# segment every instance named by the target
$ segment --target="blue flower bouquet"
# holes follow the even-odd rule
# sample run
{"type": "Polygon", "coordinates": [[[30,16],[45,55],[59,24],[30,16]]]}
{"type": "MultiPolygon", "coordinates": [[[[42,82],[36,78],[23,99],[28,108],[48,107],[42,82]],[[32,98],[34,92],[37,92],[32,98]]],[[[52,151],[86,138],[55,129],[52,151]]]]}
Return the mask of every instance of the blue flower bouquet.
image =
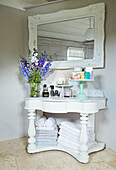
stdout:
{"type": "Polygon", "coordinates": [[[38,97],[39,95],[39,90],[38,86],[41,82],[42,80],[46,80],[46,79],[50,74],[54,72],[54,70],[50,68],[54,59],[56,56],[51,57],[51,56],[49,57],[46,52],[42,53],[41,51],[38,51],[34,48],[32,52],[29,49],[29,52],[27,58],[23,58],[21,57],[20,65],[21,65],[22,72],[24,76],[25,77],[26,77],[28,81],[26,82],[30,83],[31,89],[31,97],[38,97]]]}

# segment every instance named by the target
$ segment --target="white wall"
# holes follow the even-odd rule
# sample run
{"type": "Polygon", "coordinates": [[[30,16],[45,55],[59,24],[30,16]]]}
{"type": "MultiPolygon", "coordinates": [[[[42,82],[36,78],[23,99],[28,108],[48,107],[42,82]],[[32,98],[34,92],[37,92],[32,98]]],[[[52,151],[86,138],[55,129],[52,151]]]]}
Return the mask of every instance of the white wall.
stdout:
{"type": "Polygon", "coordinates": [[[27,130],[26,125],[27,127],[26,113],[23,108],[24,108],[24,98],[26,94],[26,90],[24,87],[19,69],[19,63],[20,55],[24,55],[24,45],[25,45],[24,41],[25,31],[24,33],[26,23],[25,20],[24,16],[24,12],[10,8],[2,6],[0,6],[0,141],[5,140],[7,140],[21,137],[25,135],[27,130]]]}
{"type": "MultiPolygon", "coordinates": [[[[24,98],[27,93],[27,89],[24,83],[24,80],[19,72],[18,67],[18,63],[19,55],[24,53],[27,49],[27,42],[28,38],[27,31],[27,26],[25,29],[25,23],[27,24],[27,19],[25,22],[24,12],[20,11],[14,9],[0,6],[0,19],[1,23],[0,30],[0,87],[0,114],[1,112],[0,121],[0,140],[7,140],[20,137],[27,135],[27,124],[26,113],[28,113],[24,111],[24,98]]],[[[108,147],[113,148],[111,149],[116,150],[116,137],[115,133],[116,129],[115,123],[116,121],[115,106],[116,88],[115,90],[116,83],[115,78],[116,66],[115,68],[116,58],[116,30],[115,32],[116,24],[116,18],[115,20],[116,12],[115,8],[116,6],[116,0],[94,0],[94,3],[101,2],[105,2],[106,6],[106,11],[105,34],[105,69],[99,69],[95,70],[95,74],[96,80],[94,83],[95,87],[104,91],[105,96],[109,99],[107,103],[108,109],[104,111],[100,111],[96,116],[97,121],[96,126],[97,130],[97,139],[106,143],[108,147]]],[[[49,5],[31,9],[26,11],[26,16],[35,14],[40,13],[45,13],[54,12],[63,9],[68,9],[82,7],[91,4],[93,4],[93,0],[87,0],[79,1],[75,0],[71,0],[65,2],[54,4],[49,5]]]]}

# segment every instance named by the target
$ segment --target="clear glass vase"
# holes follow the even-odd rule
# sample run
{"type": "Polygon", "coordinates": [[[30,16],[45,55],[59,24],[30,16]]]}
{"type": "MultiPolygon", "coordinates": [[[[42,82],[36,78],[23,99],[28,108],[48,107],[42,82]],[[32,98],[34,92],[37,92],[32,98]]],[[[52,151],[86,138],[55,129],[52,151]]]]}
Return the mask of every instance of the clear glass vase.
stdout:
{"type": "Polygon", "coordinates": [[[39,84],[37,83],[30,83],[30,96],[33,97],[39,97],[39,84]]]}

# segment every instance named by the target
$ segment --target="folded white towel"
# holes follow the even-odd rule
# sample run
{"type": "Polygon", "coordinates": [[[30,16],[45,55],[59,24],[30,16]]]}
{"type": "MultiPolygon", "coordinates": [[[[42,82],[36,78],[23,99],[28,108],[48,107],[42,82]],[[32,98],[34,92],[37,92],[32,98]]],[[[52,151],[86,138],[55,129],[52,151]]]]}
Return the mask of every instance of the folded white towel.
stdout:
{"type": "Polygon", "coordinates": [[[35,137],[36,141],[43,142],[41,141],[46,142],[51,142],[49,141],[54,142],[58,140],[56,139],[42,139],[36,138],[35,137]]]}
{"type": "MultiPolygon", "coordinates": [[[[65,121],[66,122],[62,122],[60,126],[60,128],[61,130],[66,132],[70,134],[76,135],[80,134],[81,130],[81,125],[78,124],[73,122],[69,122],[65,121]]],[[[88,127],[87,128],[87,132],[88,134],[91,133],[92,128],[88,127]]]]}
{"type": "Polygon", "coordinates": [[[41,141],[36,141],[36,145],[41,147],[44,146],[57,146],[57,141],[45,141],[39,142],[41,141]]]}
{"type": "Polygon", "coordinates": [[[75,133],[79,133],[81,129],[81,125],[78,125],[77,123],[65,121],[66,122],[62,122],[60,128],[64,127],[71,131],[75,133]]]}
{"type": "Polygon", "coordinates": [[[57,137],[57,134],[36,134],[37,137],[42,137],[40,138],[45,137],[47,138],[48,137],[57,137]]]}
{"type": "Polygon", "coordinates": [[[42,139],[57,139],[57,135],[52,136],[46,135],[42,136],[44,135],[40,136],[42,135],[35,135],[35,138],[42,139]]]}
{"type": "Polygon", "coordinates": [[[53,141],[58,139],[56,138],[43,138],[35,137],[36,140],[41,141],[53,141]]]}
{"type": "Polygon", "coordinates": [[[61,124],[60,129],[60,131],[61,133],[65,133],[67,136],[67,134],[72,136],[72,135],[76,137],[77,136],[79,136],[81,131],[79,130],[76,132],[72,130],[68,129],[70,128],[63,127],[61,124]]]}
{"type": "Polygon", "coordinates": [[[38,119],[37,119],[36,123],[35,123],[37,127],[44,127],[45,121],[46,121],[46,117],[44,116],[42,117],[38,119]]]}
{"type": "Polygon", "coordinates": [[[52,130],[53,130],[57,127],[36,127],[37,130],[49,130],[47,131],[52,130]]]}
{"type": "Polygon", "coordinates": [[[56,122],[54,118],[53,117],[49,117],[45,122],[45,127],[56,127],[56,122]]]}
{"type": "Polygon", "coordinates": [[[72,135],[72,136],[67,135],[63,134],[60,134],[61,141],[63,138],[63,140],[66,139],[70,141],[74,141],[75,142],[80,141],[80,136],[76,137],[72,135]]]}
{"type": "MultiPolygon", "coordinates": [[[[80,134],[82,133],[78,132],[80,133],[74,133],[71,131],[63,127],[63,128],[60,129],[58,133],[59,133],[60,137],[64,138],[65,140],[65,138],[73,141],[77,141],[80,140],[80,134]]],[[[90,136],[91,136],[89,132],[87,130],[88,136],[88,141],[90,141],[90,136]]]]}
{"type": "Polygon", "coordinates": [[[50,134],[48,135],[52,134],[50,135],[56,135],[58,132],[57,126],[56,128],[52,130],[48,130],[48,128],[44,129],[45,130],[40,130],[39,127],[36,127],[36,134],[41,134],[46,135],[50,134]]]}

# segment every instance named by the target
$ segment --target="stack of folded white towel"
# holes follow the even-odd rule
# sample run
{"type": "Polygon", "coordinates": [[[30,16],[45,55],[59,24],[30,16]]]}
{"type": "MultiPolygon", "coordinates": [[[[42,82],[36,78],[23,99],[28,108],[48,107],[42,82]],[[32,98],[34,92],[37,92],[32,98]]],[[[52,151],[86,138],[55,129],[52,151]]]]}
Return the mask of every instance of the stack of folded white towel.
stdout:
{"type": "MultiPolygon", "coordinates": [[[[73,123],[74,122],[70,122],[64,121],[66,122],[62,122],[60,126],[58,141],[58,146],[61,146],[66,148],[72,151],[79,152],[80,148],[80,139],[81,125],[73,123]]],[[[89,132],[88,129],[87,131],[89,132]]]]}
{"type": "Polygon", "coordinates": [[[38,119],[37,120],[35,124],[36,124],[36,137],[35,135],[36,141],[36,145],[41,146],[53,146],[57,145],[57,138],[58,130],[55,119],[53,117],[49,117],[48,119],[44,116],[38,119]]]}

